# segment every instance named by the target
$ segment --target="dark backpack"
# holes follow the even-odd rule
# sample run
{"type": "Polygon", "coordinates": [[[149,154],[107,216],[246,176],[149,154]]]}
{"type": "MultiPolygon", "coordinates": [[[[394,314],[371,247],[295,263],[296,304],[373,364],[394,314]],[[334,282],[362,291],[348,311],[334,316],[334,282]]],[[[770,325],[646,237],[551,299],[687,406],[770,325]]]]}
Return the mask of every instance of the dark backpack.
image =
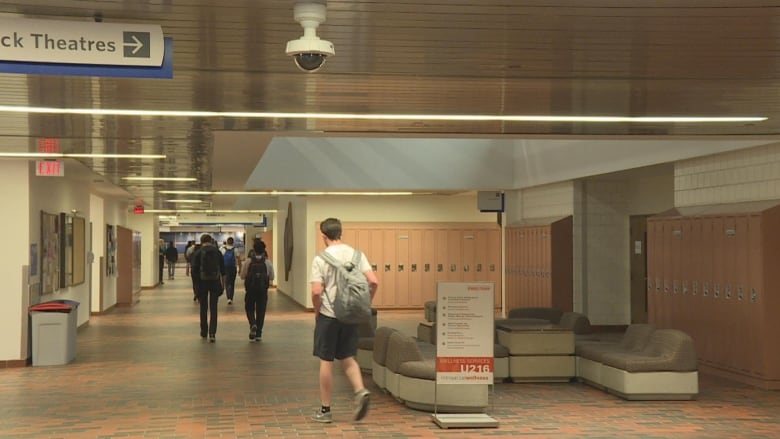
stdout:
{"type": "Polygon", "coordinates": [[[369,284],[364,273],[360,271],[361,252],[355,248],[352,260],[345,263],[340,262],[333,256],[325,251],[320,254],[323,260],[335,269],[336,293],[335,299],[332,304],[335,317],[344,324],[356,324],[368,321],[371,317],[371,298],[369,284]]]}
{"type": "Polygon", "coordinates": [[[253,257],[248,267],[245,283],[245,287],[247,291],[264,291],[268,289],[270,284],[266,262],[264,257],[257,259],[253,257]]]}
{"type": "Polygon", "coordinates": [[[225,268],[231,268],[236,267],[236,261],[235,250],[234,248],[228,249],[226,247],[224,255],[224,264],[225,268]]]}
{"type": "Polygon", "coordinates": [[[202,246],[200,253],[200,280],[216,280],[220,279],[221,272],[220,265],[220,261],[222,258],[221,252],[216,248],[212,246],[202,246]]]}

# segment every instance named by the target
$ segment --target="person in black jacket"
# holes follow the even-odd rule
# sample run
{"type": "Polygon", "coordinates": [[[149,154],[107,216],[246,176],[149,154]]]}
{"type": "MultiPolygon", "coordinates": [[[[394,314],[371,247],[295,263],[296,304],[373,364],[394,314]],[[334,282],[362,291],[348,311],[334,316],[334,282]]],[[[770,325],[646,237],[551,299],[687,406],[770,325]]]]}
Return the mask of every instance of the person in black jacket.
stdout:
{"type": "Polygon", "coordinates": [[[193,281],[200,306],[200,334],[203,339],[208,335],[210,343],[215,341],[218,317],[218,299],[224,291],[224,284],[225,268],[222,254],[214,244],[213,239],[210,235],[205,234],[201,236],[201,247],[191,255],[193,281]]]}
{"type": "Polygon", "coordinates": [[[168,274],[168,280],[174,280],[175,267],[178,260],[178,251],[175,246],[173,241],[168,243],[168,246],[165,251],[165,257],[167,262],[168,274]]]}

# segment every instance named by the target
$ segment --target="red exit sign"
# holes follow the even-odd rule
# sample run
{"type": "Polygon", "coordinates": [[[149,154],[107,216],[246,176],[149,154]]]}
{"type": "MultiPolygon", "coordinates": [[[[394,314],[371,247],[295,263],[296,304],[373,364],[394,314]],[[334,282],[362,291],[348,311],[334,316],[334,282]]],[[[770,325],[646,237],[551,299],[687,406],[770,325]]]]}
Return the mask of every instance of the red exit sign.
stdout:
{"type": "Polygon", "coordinates": [[[38,138],[38,152],[43,153],[52,153],[59,154],[61,151],[60,138],[38,138]]]}
{"type": "Polygon", "coordinates": [[[62,161],[53,160],[47,160],[43,161],[36,161],[36,176],[55,176],[60,177],[64,176],[64,165],[62,161]]]}

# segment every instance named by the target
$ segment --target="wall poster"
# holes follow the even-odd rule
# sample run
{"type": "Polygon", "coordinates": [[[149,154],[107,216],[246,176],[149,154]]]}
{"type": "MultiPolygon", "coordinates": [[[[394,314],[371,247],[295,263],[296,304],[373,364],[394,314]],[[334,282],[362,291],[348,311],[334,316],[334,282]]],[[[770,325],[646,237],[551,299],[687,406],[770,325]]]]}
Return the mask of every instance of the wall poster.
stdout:
{"type": "Polygon", "coordinates": [[[116,276],[116,231],[114,226],[109,224],[106,229],[106,253],[105,257],[106,263],[106,276],[116,276]]]}
{"type": "Polygon", "coordinates": [[[41,247],[40,251],[41,259],[40,270],[41,268],[41,294],[48,294],[52,293],[58,289],[60,284],[60,235],[59,215],[55,214],[51,214],[41,211],[41,247]]]}

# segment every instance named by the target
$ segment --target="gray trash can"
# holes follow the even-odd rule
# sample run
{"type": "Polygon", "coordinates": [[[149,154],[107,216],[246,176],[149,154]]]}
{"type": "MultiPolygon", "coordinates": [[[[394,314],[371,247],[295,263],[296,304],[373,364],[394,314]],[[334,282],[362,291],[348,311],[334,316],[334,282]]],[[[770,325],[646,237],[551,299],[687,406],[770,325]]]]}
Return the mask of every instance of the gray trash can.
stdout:
{"type": "Polygon", "coordinates": [[[32,329],[31,333],[32,339],[32,366],[66,365],[75,358],[76,350],[76,334],[78,323],[78,311],[79,302],[71,300],[54,300],[31,306],[29,310],[32,329]]]}

